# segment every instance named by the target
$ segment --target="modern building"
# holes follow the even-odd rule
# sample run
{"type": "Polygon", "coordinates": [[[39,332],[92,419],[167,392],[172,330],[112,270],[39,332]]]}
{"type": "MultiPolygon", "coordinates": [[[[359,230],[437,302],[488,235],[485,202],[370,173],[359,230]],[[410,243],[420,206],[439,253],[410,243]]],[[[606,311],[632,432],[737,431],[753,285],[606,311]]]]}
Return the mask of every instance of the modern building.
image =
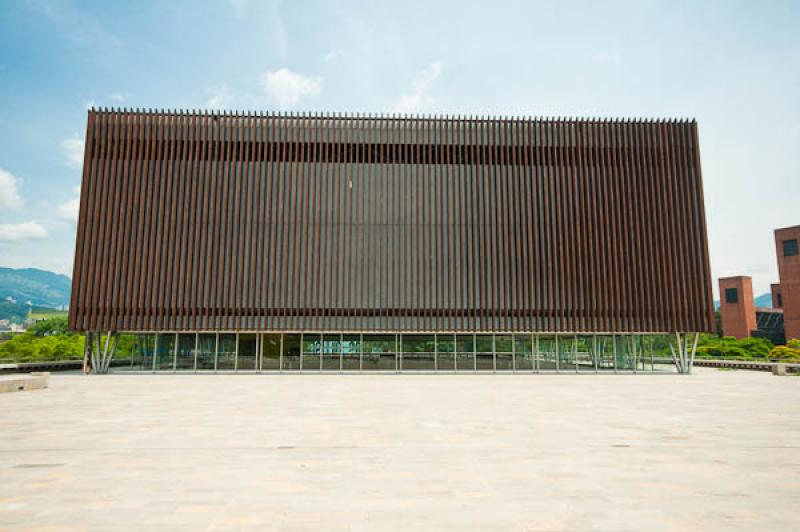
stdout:
{"type": "Polygon", "coordinates": [[[753,304],[752,278],[744,276],[724,278],[719,279],[721,324],[723,335],[741,338],[752,336],[766,337],[776,344],[783,344],[790,339],[800,338],[800,250],[798,244],[800,240],[800,225],[778,229],[774,232],[780,282],[770,284],[772,308],[756,308],[753,304]]]}
{"type": "Polygon", "coordinates": [[[142,353],[134,368],[145,371],[586,371],[650,371],[659,369],[659,357],[666,353],[681,373],[690,371],[695,333],[713,330],[714,319],[697,129],[694,121],[362,116],[303,114],[236,114],[94,110],[89,111],[69,326],[90,335],[88,355],[97,371],[104,371],[118,333],[135,334],[142,353]]]}
{"type": "Polygon", "coordinates": [[[757,329],[756,312],[752,284],[752,278],[747,276],[735,276],[719,279],[720,307],[720,313],[723,336],[730,336],[740,339],[750,337],[753,331],[757,329]]]}
{"type": "Polygon", "coordinates": [[[719,279],[720,307],[720,319],[723,336],[730,336],[741,339],[753,336],[767,338],[775,344],[785,343],[784,330],[783,310],[779,308],[756,308],[752,284],[752,278],[747,276],[735,276],[719,279]]]}
{"type": "Polygon", "coordinates": [[[772,285],[773,306],[781,308],[783,312],[785,335],[787,339],[796,339],[800,337],[800,225],[778,229],[774,231],[780,283],[772,285]]]}

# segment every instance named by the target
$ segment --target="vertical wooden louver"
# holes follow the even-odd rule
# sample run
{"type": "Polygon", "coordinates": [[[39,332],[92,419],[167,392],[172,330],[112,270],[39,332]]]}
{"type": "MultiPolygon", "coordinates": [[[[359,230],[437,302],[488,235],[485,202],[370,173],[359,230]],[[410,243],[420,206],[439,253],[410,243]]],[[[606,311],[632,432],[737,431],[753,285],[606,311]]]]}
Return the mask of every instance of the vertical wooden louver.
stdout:
{"type": "Polygon", "coordinates": [[[69,326],[77,330],[155,331],[160,330],[509,331],[618,332],[710,331],[714,320],[696,123],[687,121],[380,117],[295,114],[218,114],[92,110],[89,114],[69,326]]]}

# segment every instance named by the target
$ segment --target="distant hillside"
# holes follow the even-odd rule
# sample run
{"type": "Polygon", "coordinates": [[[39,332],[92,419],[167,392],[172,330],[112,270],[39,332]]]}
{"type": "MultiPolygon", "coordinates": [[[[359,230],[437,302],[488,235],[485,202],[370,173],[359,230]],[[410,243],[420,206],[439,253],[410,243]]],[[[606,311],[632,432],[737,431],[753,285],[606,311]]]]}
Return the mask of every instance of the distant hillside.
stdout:
{"type": "Polygon", "coordinates": [[[0,301],[7,301],[10,296],[16,304],[31,304],[35,306],[54,308],[61,308],[69,304],[71,281],[69,277],[48,271],[32,268],[20,269],[4,268],[0,267],[0,301]]]}
{"type": "Polygon", "coordinates": [[[771,293],[765,293],[755,298],[755,306],[763,308],[772,308],[772,298],[771,293]]]}
{"type": "MultiPolygon", "coordinates": [[[[755,307],[766,308],[772,308],[772,300],[771,293],[766,293],[761,295],[754,298],[755,307]]],[[[714,303],[714,307],[717,311],[720,306],[720,301],[715,299],[714,303]]]]}

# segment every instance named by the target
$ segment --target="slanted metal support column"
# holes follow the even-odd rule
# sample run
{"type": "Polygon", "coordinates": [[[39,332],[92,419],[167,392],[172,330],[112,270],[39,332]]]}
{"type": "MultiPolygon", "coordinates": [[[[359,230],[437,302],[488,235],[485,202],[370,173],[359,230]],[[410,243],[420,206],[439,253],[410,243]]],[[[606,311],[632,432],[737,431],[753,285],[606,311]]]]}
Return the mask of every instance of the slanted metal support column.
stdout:
{"type": "Polygon", "coordinates": [[[110,366],[112,360],[118,345],[119,339],[119,334],[108,330],[102,349],[101,347],[100,334],[96,333],[93,335],[95,340],[95,346],[92,350],[91,356],[92,364],[92,372],[96,374],[104,374],[108,373],[110,366]]]}
{"type": "Polygon", "coordinates": [[[682,334],[677,332],[675,334],[675,348],[670,344],[670,349],[674,363],[679,374],[691,374],[697,346],[699,339],[699,333],[694,333],[694,338],[690,348],[689,333],[682,334]]]}
{"type": "Polygon", "coordinates": [[[694,338],[689,359],[688,369],[688,373],[691,374],[695,357],[697,346],[699,339],[699,333],[694,333],[694,338]]]}
{"type": "Polygon", "coordinates": [[[84,349],[83,366],[84,373],[88,375],[89,369],[91,349],[91,343],[92,341],[91,332],[87,331],[85,335],[84,349]]]}
{"type": "Polygon", "coordinates": [[[676,331],[675,336],[675,347],[669,346],[670,351],[672,354],[672,359],[679,373],[686,375],[691,374],[694,363],[694,357],[697,350],[697,343],[700,339],[700,333],[694,333],[694,340],[689,348],[689,333],[682,334],[676,331]]]}

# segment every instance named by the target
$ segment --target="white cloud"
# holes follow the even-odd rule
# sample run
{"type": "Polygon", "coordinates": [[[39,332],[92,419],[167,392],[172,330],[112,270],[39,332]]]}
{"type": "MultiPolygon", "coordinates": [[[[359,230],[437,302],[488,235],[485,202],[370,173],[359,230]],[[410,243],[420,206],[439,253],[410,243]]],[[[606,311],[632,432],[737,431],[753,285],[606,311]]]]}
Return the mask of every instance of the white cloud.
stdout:
{"type": "Polygon", "coordinates": [[[86,101],[85,106],[86,110],[89,110],[95,107],[96,106],[96,102],[92,99],[90,99],[86,101]]]}
{"type": "Polygon", "coordinates": [[[268,96],[282,109],[287,109],[292,107],[298,103],[301,98],[320,95],[322,84],[322,78],[318,77],[307,77],[297,73],[293,72],[286,68],[275,71],[268,71],[263,74],[260,81],[263,89],[268,96]]]}
{"type": "Polygon", "coordinates": [[[19,191],[22,180],[11,173],[0,168],[0,207],[3,207],[16,210],[22,207],[24,203],[19,191]]]}
{"type": "Polygon", "coordinates": [[[110,100],[118,103],[122,103],[126,100],[125,95],[124,95],[120,93],[112,93],[109,97],[110,100]]]}
{"type": "Polygon", "coordinates": [[[76,223],[78,217],[80,202],[80,187],[75,187],[74,190],[75,196],[69,200],[59,205],[57,209],[57,214],[59,218],[76,223]]]}
{"type": "Polygon", "coordinates": [[[47,234],[45,227],[35,220],[17,224],[0,224],[0,241],[14,241],[46,238],[47,234]]]}
{"type": "Polygon", "coordinates": [[[617,52],[611,52],[601,51],[596,53],[592,57],[592,61],[596,63],[612,63],[616,64],[621,62],[622,58],[621,54],[617,52]]]}
{"type": "Polygon", "coordinates": [[[76,168],[82,168],[84,155],[84,140],[78,136],[62,141],[62,148],[66,156],[66,164],[71,167],[76,168]]]}
{"type": "Polygon", "coordinates": [[[435,99],[431,93],[442,71],[442,66],[441,62],[433,62],[425,68],[418,72],[414,79],[409,86],[409,91],[402,95],[393,109],[397,112],[403,113],[418,112],[429,108],[435,103],[435,99]]]}
{"type": "Polygon", "coordinates": [[[225,109],[230,108],[233,98],[230,89],[225,83],[217,86],[206,89],[205,92],[209,97],[205,104],[206,109],[216,110],[225,109]]]}

